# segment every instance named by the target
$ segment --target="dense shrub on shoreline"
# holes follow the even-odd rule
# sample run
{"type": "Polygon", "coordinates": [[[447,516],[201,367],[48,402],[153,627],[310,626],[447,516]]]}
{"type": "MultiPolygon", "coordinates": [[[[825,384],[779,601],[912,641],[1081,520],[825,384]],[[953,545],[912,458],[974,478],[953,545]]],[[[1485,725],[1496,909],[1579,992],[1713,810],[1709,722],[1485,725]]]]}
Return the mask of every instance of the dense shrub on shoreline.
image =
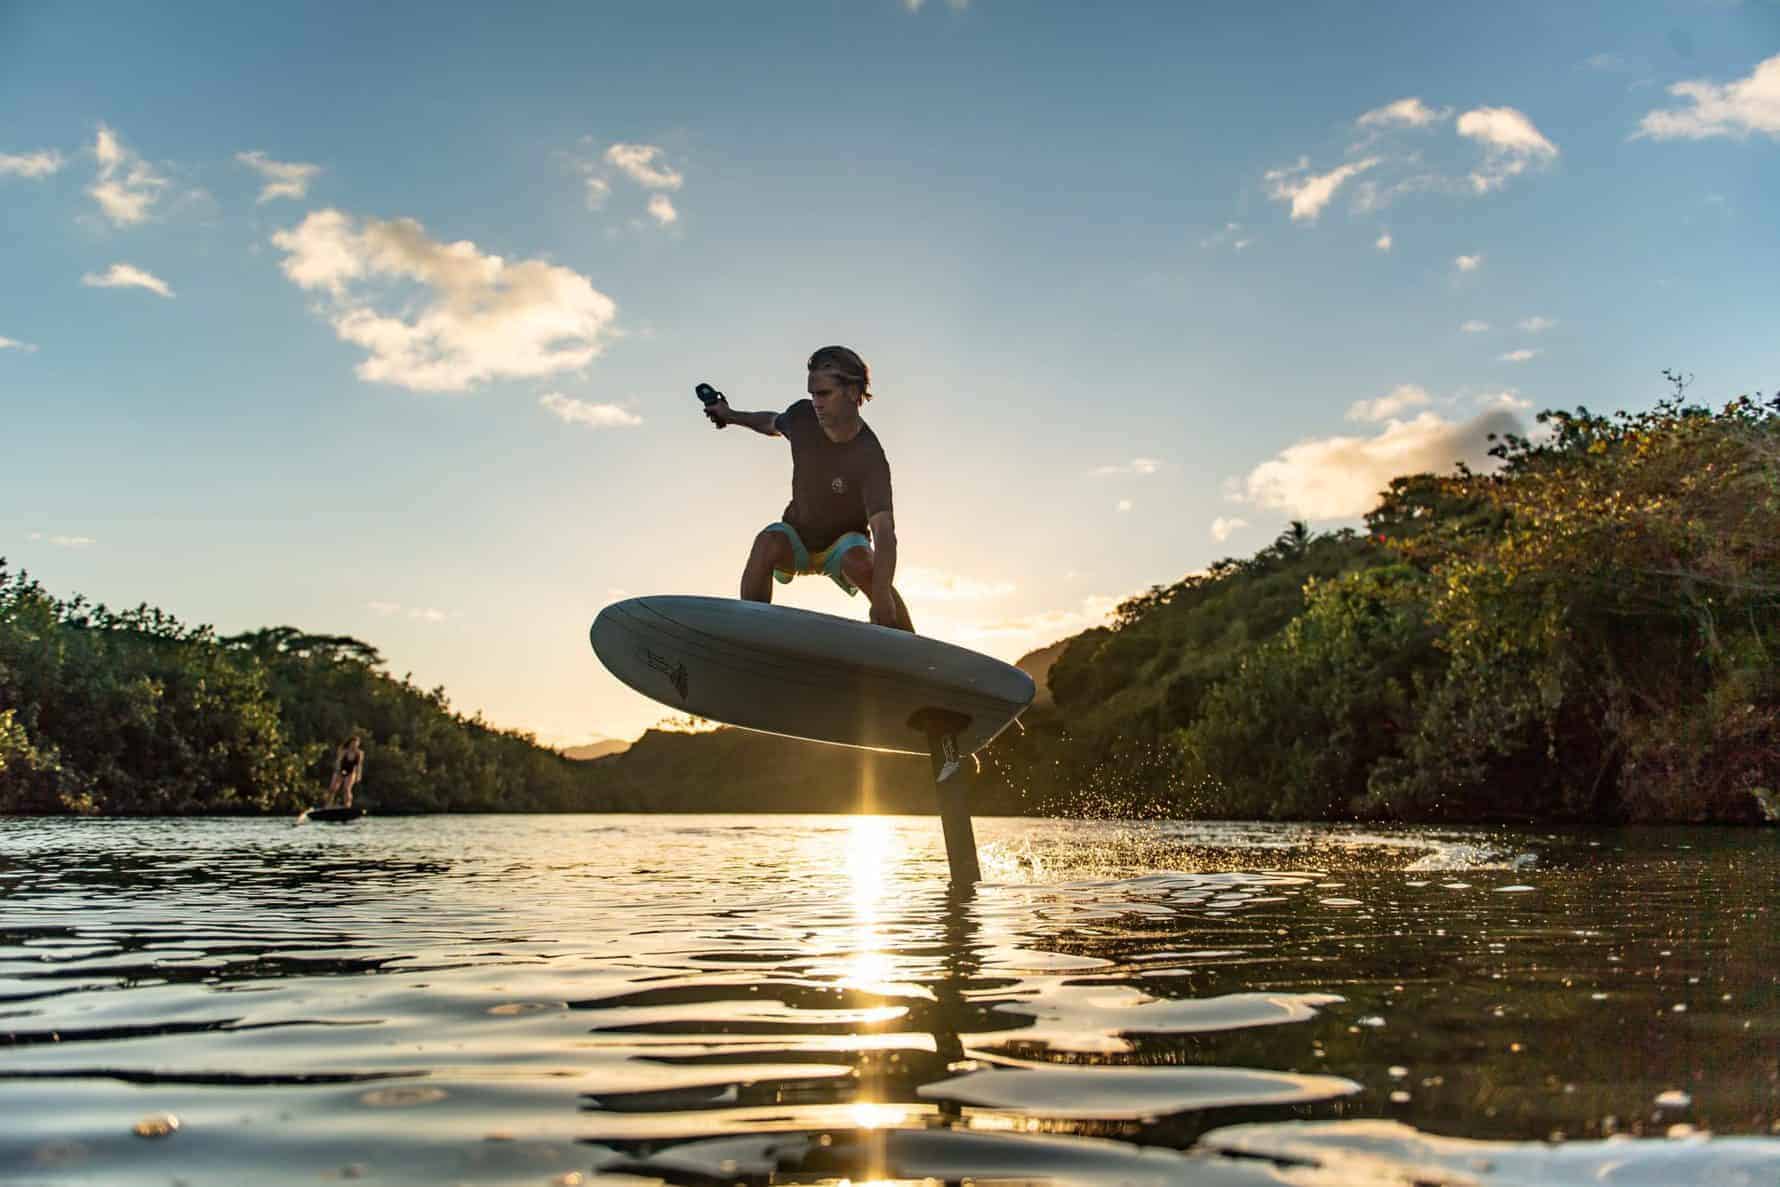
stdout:
{"type": "Polygon", "coordinates": [[[148,607],[119,612],[77,598],[62,601],[0,560],[0,812],[146,814],[295,812],[318,801],[336,744],[355,731],[371,741],[374,800],[383,811],[574,810],[596,806],[585,768],[537,745],[531,737],[452,712],[442,690],[424,691],[380,671],[382,659],[372,647],[349,637],[307,635],[286,626],[225,638],[148,607]]]}

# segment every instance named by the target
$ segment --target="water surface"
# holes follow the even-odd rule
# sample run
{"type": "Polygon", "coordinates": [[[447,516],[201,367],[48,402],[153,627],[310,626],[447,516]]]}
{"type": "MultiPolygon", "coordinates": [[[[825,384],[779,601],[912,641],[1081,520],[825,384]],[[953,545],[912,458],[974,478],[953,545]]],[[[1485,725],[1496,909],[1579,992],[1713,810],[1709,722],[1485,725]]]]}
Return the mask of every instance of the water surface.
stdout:
{"type": "Polygon", "coordinates": [[[0,821],[0,1179],[33,1183],[190,1184],[258,1182],[673,1183],[939,1180],[1200,1183],[1780,1183],[1780,945],[1770,901],[1780,876],[1774,833],[1694,830],[1565,834],[1003,819],[977,822],[987,882],[966,898],[949,895],[937,820],[881,817],[373,817],[345,827],[272,821],[0,821]]]}

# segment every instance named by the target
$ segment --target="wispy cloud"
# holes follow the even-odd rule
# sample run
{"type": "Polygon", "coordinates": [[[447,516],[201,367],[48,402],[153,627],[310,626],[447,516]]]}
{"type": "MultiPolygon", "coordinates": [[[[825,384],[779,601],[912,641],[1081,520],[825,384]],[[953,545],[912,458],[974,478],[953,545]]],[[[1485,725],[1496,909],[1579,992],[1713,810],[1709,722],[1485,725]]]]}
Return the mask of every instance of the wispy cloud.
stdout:
{"type": "Polygon", "coordinates": [[[403,615],[412,620],[432,624],[442,623],[457,615],[453,612],[430,607],[404,607],[400,602],[381,600],[373,600],[366,603],[367,608],[384,617],[403,615]]]}
{"type": "Polygon", "coordinates": [[[561,393],[551,392],[542,396],[538,403],[565,423],[585,425],[596,428],[633,427],[643,423],[641,417],[617,405],[592,403],[569,397],[561,393]]]}
{"type": "Polygon", "coordinates": [[[94,538],[82,535],[47,534],[40,532],[33,532],[29,534],[29,540],[49,543],[56,547],[71,549],[83,549],[95,545],[98,541],[94,538]]]}
{"type": "Polygon", "coordinates": [[[1490,433],[1520,432],[1520,421],[1507,410],[1493,409],[1457,424],[1429,410],[1410,420],[1391,420],[1375,437],[1336,436],[1299,442],[1258,466],[1238,483],[1239,498],[1260,507],[1283,511],[1308,521],[1357,517],[1372,509],[1393,477],[1423,472],[1444,472],[1460,461],[1480,470],[1494,464],[1488,453],[1490,433]]]}
{"type": "Polygon", "coordinates": [[[1252,236],[1244,234],[1242,224],[1235,222],[1229,222],[1219,231],[1200,239],[1200,247],[1209,249],[1227,245],[1239,253],[1254,241],[1252,236]]]}
{"type": "Polygon", "coordinates": [[[1482,253],[1471,255],[1462,255],[1455,257],[1454,264],[1460,272],[1471,272],[1479,268],[1483,259],[1482,253]]]}
{"type": "MultiPolygon", "coordinates": [[[[1346,146],[1347,163],[1325,172],[1313,172],[1309,156],[1301,156],[1295,165],[1266,172],[1264,178],[1269,198],[1290,203],[1293,222],[1315,222],[1345,187],[1353,194],[1349,207],[1355,215],[1370,215],[1410,196],[1437,196],[1449,199],[1473,198],[1503,188],[1511,179],[1556,160],[1560,152],[1523,111],[1510,107],[1478,107],[1454,119],[1453,108],[1433,106],[1419,97],[1407,97],[1360,114],[1351,125],[1360,134],[1346,146]],[[1442,133],[1434,140],[1427,136],[1435,128],[1442,133]]],[[[1391,250],[1388,230],[1373,243],[1381,251],[1391,250]]]]}
{"type": "Polygon", "coordinates": [[[1483,145],[1486,160],[1469,175],[1472,186],[1479,193],[1487,193],[1502,187],[1509,180],[1535,165],[1549,163],[1559,155],[1558,148],[1539,131],[1525,114],[1512,107],[1476,108],[1460,116],[1457,125],[1458,133],[1483,145]]]}
{"type": "Polygon", "coordinates": [[[1531,316],[1520,321],[1518,325],[1521,330],[1535,333],[1542,332],[1553,327],[1558,323],[1553,319],[1542,316],[1531,316]]]}
{"type": "Polygon", "coordinates": [[[1510,388],[1499,392],[1482,394],[1474,398],[1475,405],[1484,410],[1496,410],[1516,413],[1528,411],[1533,408],[1533,401],[1520,396],[1517,389],[1510,388]]]}
{"type": "Polygon", "coordinates": [[[1237,531],[1248,526],[1248,521],[1239,517],[1221,517],[1215,517],[1210,526],[1210,533],[1215,540],[1221,543],[1226,541],[1237,531]]]}
{"type": "MultiPolygon", "coordinates": [[[[646,213],[656,226],[673,226],[680,221],[680,212],[669,194],[683,189],[685,178],[681,171],[667,163],[665,150],[654,144],[613,143],[598,155],[586,155],[594,143],[591,137],[582,137],[577,150],[560,152],[556,155],[583,177],[583,200],[588,210],[604,210],[613,195],[613,177],[622,177],[649,192],[645,207],[646,213]]],[[[647,225],[639,219],[631,222],[632,228],[647,225]]],[[[616,228],[608,228],[608,234],[615,233],[616,228]]]]}
{"type": "Polygon", "coordinates": [[[21,154],[10,154],[0,153],[0,177],[14,176],[30,179],[40,179],[57,173],[65,164],[65,158],[58,152],[51,149],[21,154]]]}
{"type": "Polygon", "coordinates": [[[175,295],[166,282],[146,271],[125,263],[115,263],[103,274],[90,273],[83,275],[82,282],[85,286],[103,288],[138,287],[149,290],[164,298],[171,298],[175,295]]]}
{"type": "Polygon", "coordinates": [[[923,631],[942,639],[975,649],[1011,662],[1029,652],[1092,628],[1107,624],[1122,597],[1093,594],[1074,606],[985,622],[953,620],[942,615],[928,614],[923,616],[923,631]]]}
{"type": "Polygon", "coordinates": [[[1499,357],[1501,361],[1516,363],[1526,362],[1537,356],[1539,351],[1535,349],[1521,348],[1503,354],[1499,357]]]}
{"type": "Polygon", "coordinates": [[[1374,245],[1377,250],[1384,252],[1388,252],[1392,249],[1394,241],[1390,231],[1384,231],[1377,239],[1374,245]]]}
{"type": "Polygon", "coordinates": [[[580,369],[601,353],[616,315],[616,304],[575,271],[539,260],[510,261],[481,251],[472,241],[438,242],[414,219],[357,221],[337,209],[310,213],[297,227],[272,235],[272,243],[287,254],[281,265],[286,276],[301,288],[326,294],[332,305],[324,312],[339,337],[369,352],[355,370],[361,379],[424,391],[461,391],[490,379],[539,376],[580,369]],[[416,304],[401,282],[418,283],[431,300],[416,304]]]}
{"type": "Polygon", "coordinates": [[[1125,463],[1100,465],[1089,472],[1095,476],[1105,476],[1124,475],[1145,476],[1153,474],[1161,468],[1163,463],[1157,459],[1145,457],[1139,457],[1125,463]]]}
{"type": "Polygon", "coordinates": [[[1464,321],[1459,328],[1463,333],[1474,334],[1488,332],[1491,327],[1488,322],[1475,319],[1464,321]]]}
{"type": "Polygon", "coordinates": [[[1722,85],[1705,80],[1682,81],[1669,86],[1668,94],[1688,102],[1686,106],[1650,112],[1644,116],[1633,138],[1676,139],[1703,139],[1717,137],[1744,139],[1754,132],[1780,138],[1780,53],[1761,61],[1746,78],[1722,85]]]}
{"type": "Polygon", "coordinates": [[[1265,175],[1271,198],[1290,204],[1292,220],[1314,222],[1345,182],[1379,163],[1379,158],[1372,157],[1348,163],[1322,174],[1311,174],[1307,158],[1302,158],[1295,166],[1270,171],[1265,175]]]}
{"type": "Polygon", "coordinates": [[[1429,107],[1419,97],[1408,97],[1364,113],[1354,122],[1362,128],[1397,126],[1423,127],[1447,119],[1451,114],[1451,108],[1437,109],[1429,107]]]}
{"type": "Polygon", "coordinates": [[[1415,384],[1401,384],[1386,395],[1370,400],[1357,401],[1348,408],[1346,415],[1348,420],[1361,421],[1382,421],[1392,419],[1410,408],[1424,406],[1430,403],[1432,398],[1424,388],[1415,384]]]}
{"type": "Polygon", "coordinates": [[[96,136],[93,151],[98,163],[97,179],[87,192],[98,204],[104,216],[116,226],[130,226],[146,221],[151,215],[153,207],[170,183],[132,150],[128,148],[111,128],[101,123],[96,136]]]}
{"type": "Polygon", "coordinates": [[[258,172],[266,181],[255,204],[261,204],[280,198],[299,200],[306,198],[310,181],[321,172],[321,166],[313,164],[282,162],[271,159],[263,152],[256,150],[236,153],[236,160],[258,172]]]}
{"type": "Polygon", "coordinates": [[[684,178],[680,172],[660,163],[665,155],[660,147],[652,145],[615,143],[605,151],[605,160],[645,188],[661,190],[679,190],[683,184],[684,178]]]}
{"type": "Polygon", "coordinates": [[[37,349],[36,345],[7,337],[0,336],[0,350],[15,350],[25,353],[34,353],[37,349]]]}

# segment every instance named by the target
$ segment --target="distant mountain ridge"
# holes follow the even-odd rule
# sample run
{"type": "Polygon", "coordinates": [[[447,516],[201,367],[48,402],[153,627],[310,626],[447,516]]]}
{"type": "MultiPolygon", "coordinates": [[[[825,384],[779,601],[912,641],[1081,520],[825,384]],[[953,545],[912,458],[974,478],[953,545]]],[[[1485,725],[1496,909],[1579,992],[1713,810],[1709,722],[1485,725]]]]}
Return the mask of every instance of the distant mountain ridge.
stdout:
{"type": "Polygon", "coordinates": [[[563,748],[560,753],[566,758],[578,761],[588,761],[622,753],[629,749],[633,743],[621,739],[599,738],[591,742],[579,746],[563,748]]]}
{"type": "Polygon", "coordinates": [[[1076,637],[1072,636],[1024,655],[1014,664],[1032,678],[1036,686],[1036,693],[1033,705],[1038,708],[1048,707],[1054,703],[1048,681],[1052,667],[1076,637]]]}

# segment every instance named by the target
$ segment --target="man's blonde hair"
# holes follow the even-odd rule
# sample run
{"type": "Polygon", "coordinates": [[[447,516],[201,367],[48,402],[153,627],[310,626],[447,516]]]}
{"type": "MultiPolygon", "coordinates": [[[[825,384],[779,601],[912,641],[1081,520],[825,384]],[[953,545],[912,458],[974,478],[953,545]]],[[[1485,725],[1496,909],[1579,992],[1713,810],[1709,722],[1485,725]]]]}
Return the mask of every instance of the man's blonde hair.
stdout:
{"type": "Polygon", "coordinates": [[[810,356],[807,366],[808,372],[828,372],[850,385],[857,385],[866,401],[871,399],[869,368],[860,355],[846,346],[832,345],[820,348],[810,356]]]}

